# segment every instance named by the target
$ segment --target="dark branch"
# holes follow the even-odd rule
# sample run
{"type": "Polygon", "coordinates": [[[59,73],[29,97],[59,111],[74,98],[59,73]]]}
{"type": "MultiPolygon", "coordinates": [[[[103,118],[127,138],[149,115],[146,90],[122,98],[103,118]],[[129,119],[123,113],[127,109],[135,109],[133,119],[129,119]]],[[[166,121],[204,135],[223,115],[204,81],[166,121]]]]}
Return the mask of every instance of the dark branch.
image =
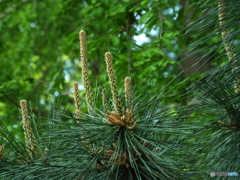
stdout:
{"type": "Polygon", "coordinates": [[[0,3],[1,4],[3,4],[11,1],[13,0],[9,0],[1,2],[0,3]]]}
{"type": "Polygon", "coordinates": [[[20,108],[20,106],[13,100],[8,96],[5,94],[4,93],[4,97],[14,104],[17,108],[20,108]]]}

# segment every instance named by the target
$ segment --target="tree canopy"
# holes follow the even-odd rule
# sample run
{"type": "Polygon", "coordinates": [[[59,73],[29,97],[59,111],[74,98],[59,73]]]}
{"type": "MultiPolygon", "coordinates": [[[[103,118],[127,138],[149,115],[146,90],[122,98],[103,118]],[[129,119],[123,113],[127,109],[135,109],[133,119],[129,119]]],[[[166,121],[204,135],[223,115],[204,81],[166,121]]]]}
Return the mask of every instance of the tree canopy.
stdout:
{"type": "Polygon", "coordinates": [[[186,1],[181,2],[171,1],[134,1],[130,0],[122,1],[83,1],[63,1],[53,2],[24,0],[26,1],[14,1],[4,2],[0,5],[1,11],[1,29],[2,33],[0,42],[2,75],[1,76],[1,107],[1,119],[12,125],[18,116],[18,102],[22,99],[27,99],[31,102],[33,111],[37,112],[37,104],[46,106],[52,97],[63,95],[66,96],[62,103],[66,105],[70,100],[66,97],[72,94],[71,86],[73,81],[81,82],[81,76],[79,62],[78,32],[82,29],[86,31],[88,39],[87,40],[89,63],[89,71],[94,78],[91,82],[98,87],[106,85],[107,78],[104,67],[104,52],[112,52],[119,83],[122,84],[125,76],[131,76],[136,87],[140,91],[144,92],[149,91],[153,88],[158,89],[166,88],[165,93],[174,88],[166,98],[166,102],[172,102],[179,101],[180,95],[184,93],[184,89],[186,82],[179,86],[175,87],[184,78],[184,74],[180,74],[183,69],[190,68],[180,61],[185,56],[183,50],[189,42],[181,36],[186,24],[193,19],[196,13],[189,6],[186,1]],[[144,34],[148,39],[140,45],[136,40],[137,37],[144,34]]]}

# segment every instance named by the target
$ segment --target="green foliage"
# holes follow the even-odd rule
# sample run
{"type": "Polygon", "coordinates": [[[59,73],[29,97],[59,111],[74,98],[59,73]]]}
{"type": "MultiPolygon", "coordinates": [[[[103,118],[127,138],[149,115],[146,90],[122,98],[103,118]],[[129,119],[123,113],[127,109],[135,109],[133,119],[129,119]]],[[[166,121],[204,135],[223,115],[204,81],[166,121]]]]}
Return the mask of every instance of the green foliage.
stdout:
{"type": "MultiPolygon", "coordinates": [[[[102,62],[104,58],[104,52],[112,52],[118,78],[121,85],[125,76],[129,75],[139,84],[146,86],[145,90],[154,87],[150,84],[155,84],[156,89],[163,87],[169,82],[175,78],[180,71],[178,59],[181,59],[183,44],[182,38],[177,40],[177,36],[185,25],[182,19],[172,19],[181,15],[182,11],[174,9],[181,9],[180,5],[174,1],[170,1],[167,3],[163,1],[142,1],[140,2],[132,0],[126,1],[86,1],[80,2],[71,0],[54,2],[34,1],[26,1],[22,2],[9,1],[0,5],[1,15],[1,27],[2,37],[0,41],[1,61],[1,77],[0,102],[6,106],[6,110],[1,110],[3,114],[7,114],[8,110],[12,112],[12,117],[6,116],[0,116],[4,121],[9,123],[14,124],[13,120],[18,114],[16,107],[18,103],[23,97],[32,102],[34,111],[38,111],[34,104],[48,104],[50,97],[60,95],[67,95],[71,94],[71,85],[73,80],[80,81],[81,77],[79,71],[79,50],[77,34],[80,29],[84,29],[87,33],[88,37],[89,68],[90,72],[94,77],[91,83],[95,84],[95,78],[99,86],[105,85],[106,77],[104,73],[104,67],[102,62]],[[151,41],[139,46],[134,37],[144,32],[151,41]],[[174,54],[174,58],[168,56],[170,52],[174,54]],[[154,35],[149,30],[155,30],[154,35]]],[[[66,96],[65,100],[62,102],[65,106],[71,100],[66,96]]],[[[181,78],[171,85],[166,88],[170,89],[181,80],[181,78]]],[[[41,113],[45,116],[46,109],[43,109],[41,113]]],[[[175,94],[179,93],[177,90],[170,93],[175,94]]],[[[144,91],[139,86],[138,91],[144,91]]],[[[173,97],[171,102],[176,101],[173,97]]]]}
{"type": "MultiPolygon", "coordinates": [[[[239,135],[240,123],[239,118],[240,114],[239,107],[239,58],[239,49],[238,38],[239,31],[237,28],[237,20],[239,17],[239,13],[235,13],[237,8],[239,8],[239,1],[224,1],[208,1],[204,3],[200,0],[201,8],[205,8],[205,15],[197,22],[190,29],[189,33],[206,33],[205,37],[196,42],[196,44],[200,44],[203,42],[209,42],[209,45],[200,47],[198,51],[204,52],[214,55],[214,68],[208,72],[205,76],[192,85],[191,91],[195,92],[194,94],[201,104],[195,107],[194,111],[199,113],[199,118],[202,125],[201,135],[197,140],[196,146],[202,145],[200,149],[196,152],[201,152],[199,158],[198,165],[200,171],[217,172],[237,172],[239,168],[239,150],[235,147],[239,147],[239,135]]],[[[219,176],[215,179],[224,179],[229,177],[223,177],[219,176]]],[[[205,179],[209,179],[209,175],[206,175],[205,179]]]]}
{"type": "MultiPolygon", "coordinates": [[[[182,148],[179,143],[188,135],[182,123],[186,118],[179,115],[183,112],[162,110],[160,101],[162,97],[157,95],[149,99],[149,96],[144,97],[138,96],[134,97],[130,91],[130,84],[125,85],[126,92],[125,96],[129,96],[121,108],[122,114],[116,107],[115,96],[116,86],[113,75],[111,64],[108,60],[108,56],[106,54],[106,63],[113,96],[110,102],[113,102],[114,110],[106,113],[101,112],[102,107],[98,107],[88,104],[95,111],[81,114],[72,113],[65,109],[57,108],[52,109],[51,117],[43,121],[37,126],[35,126],[35,132],[28,128],[29,121],[26,127],[24,123],[28,120],[28,114],[25,113],[26,107],[21,105],[24,126],[25,144],[24,146],[14,146],[15,139],[12,141],[7,138],[11,134],[5,128],[1,129],[1,134],[6,134],[1,141],[5,146],[5,141],[11,145],[5,150],[14,154],[3,157],[10,162],[5,167],[1,168],[3,178],[19,179],[28,178],[30,179],[35,178],[57,179],[61,178],[72,179],[170,179],[186,179],[186,172],[182,171],[186,164],[184,156],[186,150],[184,145],[182,148]],[[37,149],[31,149],[31,139],[34,133],[38,135],[37,149]],[[69,120],[62,122],[62,118],[69,120]],[[30,146],[26,145],[30,143],[30,146]]],[[[87,77],[84,81],[88,81],[87,77]]],[[[89,91],[85,90],[86,94],[89,91]]],[[[93,98],[98,100],[98,97],[93,98]]]]}
{"type": "MultiPolygon", "coordinates": [[[[2,73],[0,91],[0,177],[4,179],[141,179],[209,179],[209,172],[237,172],[239,168],[239,131],[240,127],[239,92],[239,31],[238,27],[239,11],[239,2],[226,0],[199,1],[136,1],[132,0],[114,1],[58,1],[57,3],[41,1],[27,1],[20,2],[7,2],[0,5],[1,30],[4,32],[0,41],[2,73]],[[90,79],[94,92],[94,107],[91,113],[85,99],[85,95],[80,89],[81,113],[74,113],[73,97],[69,96],[72,92],[72,80],[78,81],[82,85],[78,58],[79,54],[78,32],[81,28],[87,31],[88,62],[90,79]],[[31,123],[38,142],[38,151],[29,148],[24,141],[23,128],[19,125],[20,115],[17,110],[19,100],[23,98],[30,101],[31,123]],[[122,113],[116,112],[115,96],[110,88],[103,60],[105,52],[112,52],[117,82],[114,86],[119,88],[122,113]],[[131,76],[135,91],[131,95],[131,102],[124,102],[124,80],[125,76],[131,76]],[[149,38],[149,42],[138,44],[134,37],[144,34],[149,38]],[[102,105],[101,88],[106,88],[106,106],[102,105]],[[189,28],[184,29],[187,23],[189,28]]],[[[218,176],[216,180],[226,178],[218,176]]],[[[110,79],[111,89],[113,84],[110,79]]]]}

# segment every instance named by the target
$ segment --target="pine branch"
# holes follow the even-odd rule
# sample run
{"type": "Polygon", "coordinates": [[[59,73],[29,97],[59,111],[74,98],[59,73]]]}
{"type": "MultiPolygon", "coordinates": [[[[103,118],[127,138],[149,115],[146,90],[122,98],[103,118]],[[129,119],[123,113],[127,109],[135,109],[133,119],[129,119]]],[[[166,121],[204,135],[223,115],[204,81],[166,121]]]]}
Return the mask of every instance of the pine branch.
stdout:
{"type": "Polygon", "coordinates": [[[115,110],[116,113],[121,117],[123,115],[122,110],[121,100],[120,99],[117,88],[117,83],[113,67],[112,62],[112,56],[110,52],[106,52],[108,53],[105,53],[105,57],[107,73],[108,73],[109,81],[111,89],[113,99],[113,103],[115,110]]]}
{"type": "Polygon", "coordinates": [[[107,98],[107,93],[105,88],[103,89],[102,90],[102,102],[104,109],[105,114],[109,108],[107,98]]]}
{"type": "Polygon", "coordinates": [[[38,153],[38,144],[33,131],[31,125],[31,124],[28,118],[28,113],[27,104],[26,100],[21,100],[20,103],[20,105],[22,113],[22,122],[24,131],[25,139],[25,143],[30,157],[33,159],[33,155],[39,154],[38,153]]]}
{"type": "Polygon", "coordinates": [[[91,113],[92,113],[94,105],[93,104],[93,98],[92,94],[91,87],[88,75],[87,55],[86,37],[86,35],[85,31],[81,30],[79,33],[80,47],[80,53],[82,68],[82,79],[86,96],[86,101],[88,105],[88,112],[91,113]]]}
{"type": "MultiPolygon", "coordinates": [[[[82,114],[81,113],[80,106],[81,108],[80,103],[80,99],[79,94],[78,83],[76,82],[73,83],[74,97],[75,111],[77,114],[82,114]]],[[[75,119],[76,117],[76,119],[80,119],[82,118],[78,115],[76,115],[75,119]]]]}
{"type": "MultiPolygon", "coordinates": [[[[226,19],[225,4],[226,3],[225,0],[220,0],[218,1],[218,5],[219,15],[218,13],[219,18],[219,22],[221,30],[222,40],[223,38],[224,45],[229,61],[237,61],[237,56],[235,52],[234,53],[234,48],[232,47],[229,33],[227,29],[226,19]]],[[[239,81],[239,78],[234,81],[236,81],[235,84],[236,92],[240,92],[240,85],[238,81],[239,81]]],[[[235,67],[232,69],[232,73],[235,73],[236,69],[240,67],[235,67]]]]}
{"type": "Polygon", "coordinates": [[[131,101],[132,97],[131,99],[132,94],[131,89],[131,78],[129,77],[127,77],[126,76],[124,85],[125,89],[125,96],[126,106],[127,108],[125,109],[130,110],[132,109],[132,103],[131,105],[132,101],[131,103],[132,99],[131,101]]]}

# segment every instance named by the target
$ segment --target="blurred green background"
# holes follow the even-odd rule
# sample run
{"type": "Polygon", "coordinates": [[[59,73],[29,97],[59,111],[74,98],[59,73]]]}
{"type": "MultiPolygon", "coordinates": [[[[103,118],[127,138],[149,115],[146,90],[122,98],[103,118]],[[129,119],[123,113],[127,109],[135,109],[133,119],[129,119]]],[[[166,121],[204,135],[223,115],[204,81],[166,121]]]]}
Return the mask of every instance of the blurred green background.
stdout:
{"type": "MultiPolygon", "coordinates": [[[[91,78],[92,86],[96,92],[103,87],[109,87],[105,67],[104,52],[112,52],[114,65],[120,91],[122,91],[124,77],[128,76],[132,77],[135,90],[141,93],[156,93],[161,91],[165,94],[163,98],[163,104],[167,106],[176,106],[188,104],[189,98],[181,98],[186,92],[186,88],[200,76],[200,72],[207,70],[212,66],[208,63],[213,58],[205,57],[195,64],[202,54],[197,52],[192,56],[187,58],[188,45],[207,34],[186,34],[186,25],[192,22],[201,15],[201,11],[191,8],[191,3],[187,0],[176,1],[172,0],[110,0],[88,0],[84,1],[76,0],[59,0],[55,1],[33,0],[12,0],[0,2],[0,65],[1,71],[0,82],[0,120],[6,124],[9,130],[21,138],[23,134],[20,126],[21,120],[21,114],[19,110],[19,101],[23,99],[28,101],[34,116],[47,117],[49,106],[55,97],[60,97],[61,105],[74,112],[72,83],[76,81],[81,84],[81,73],[79,53],[79,39],[78,34],[81,29],[85,30],[87,34],[87,40],[89,67],[89,73],[91,78]]],[[[210,39],[202,44],[198,48],[214,40],[210,39]]],[[[80,97],[84,98],[82,92],[80,97]]],[[[81,92],[83,87],[80,85],[81,92]]]]}

